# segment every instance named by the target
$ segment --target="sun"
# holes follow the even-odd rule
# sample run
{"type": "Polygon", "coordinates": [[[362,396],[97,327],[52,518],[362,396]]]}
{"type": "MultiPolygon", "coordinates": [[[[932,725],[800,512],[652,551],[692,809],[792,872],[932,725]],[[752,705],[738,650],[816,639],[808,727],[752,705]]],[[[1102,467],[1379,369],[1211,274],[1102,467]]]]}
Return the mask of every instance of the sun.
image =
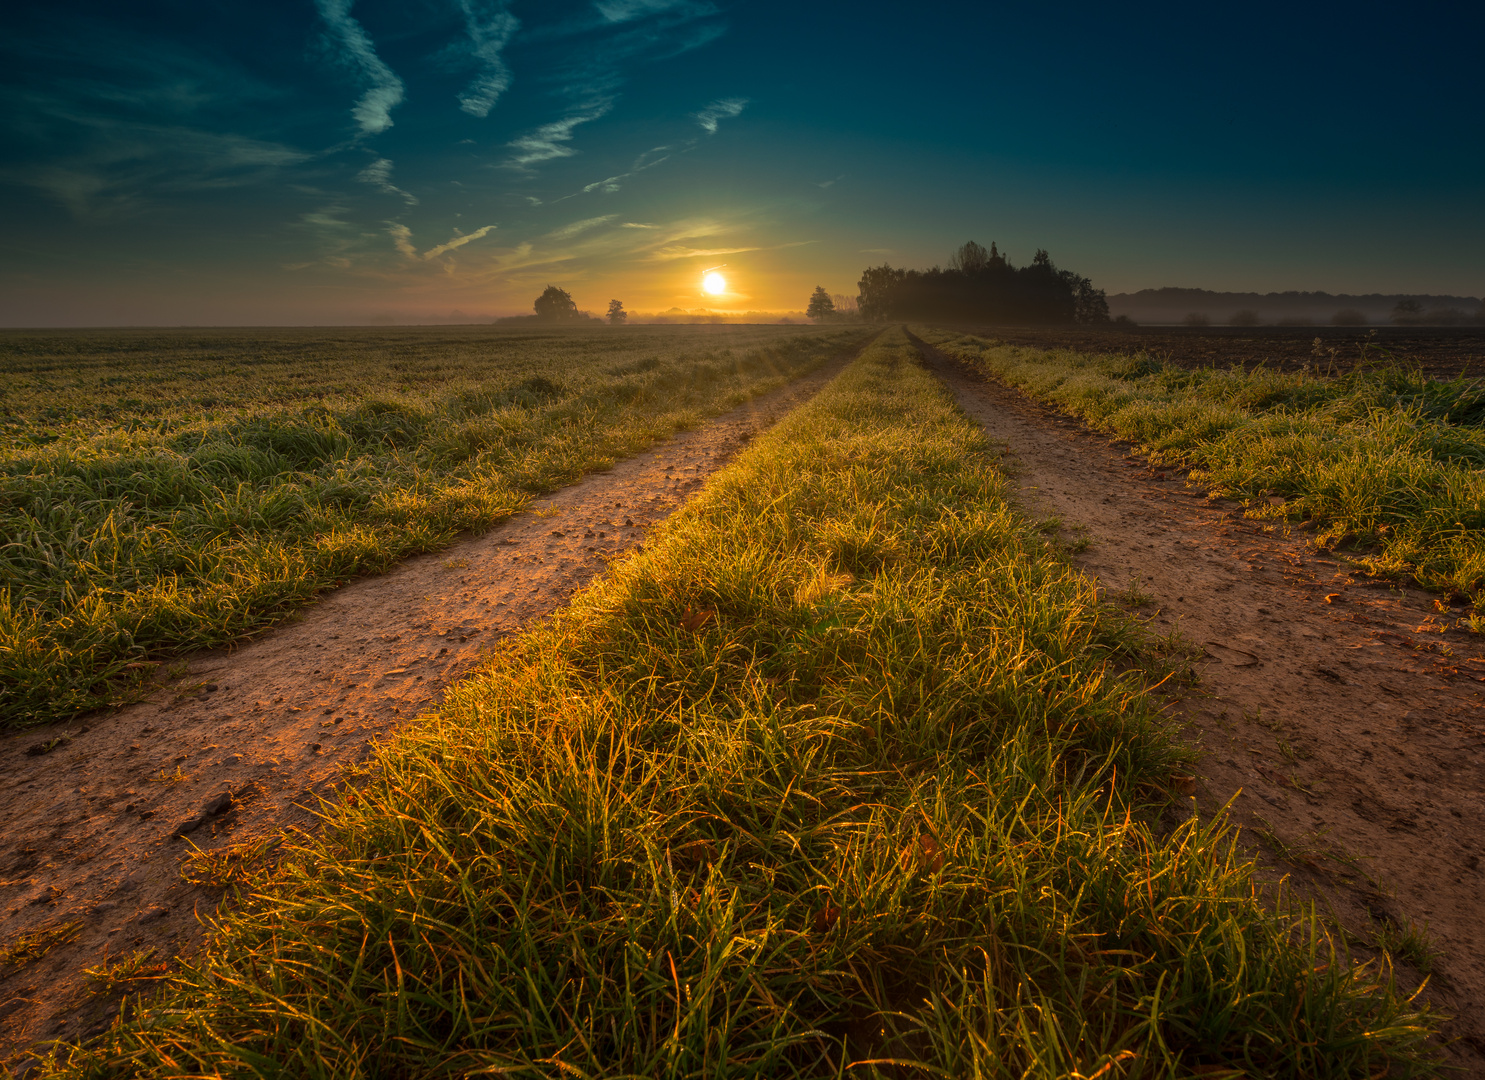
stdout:
{"type": "Polygon", "coordinates": [[[712,295],[719,295],[725,292],[727,287],[726,280],[719,272],[709,272],[703,278],[702,287],[705,292],[712,295]]]}

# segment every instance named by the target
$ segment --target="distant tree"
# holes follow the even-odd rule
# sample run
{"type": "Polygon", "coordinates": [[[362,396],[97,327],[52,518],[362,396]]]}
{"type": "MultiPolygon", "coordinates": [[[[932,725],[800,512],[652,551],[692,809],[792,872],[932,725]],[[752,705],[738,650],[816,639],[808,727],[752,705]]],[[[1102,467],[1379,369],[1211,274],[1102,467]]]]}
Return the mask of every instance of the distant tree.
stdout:
{"type": "Polygon", "coordinates": [[[534,303],[536,316],[545,321],[572,321],[582,318],[571,295],[563,289],[549,285],[534,303]]]}
{"type": "Polygon", "coordinates": [[[835,312],[834,302],[823,286],[817,286],[811,296],[805,314],[812,319],[821,320],[831,317],[835,312]]]}
{"type": "Polygon", "coordinates": [[[897,294],[909,272],[884,264],[880,267],[869,267],[864,270],[858,284],[858,311],[863,319],[869,321],[883,321],[891,316],[897,294]]]}
{"type": "Polygon", "coordinates": [[[1261,320],[1258,312],[1251,309],[1243,309],[1234,313],[1228,321],[1229,325],[1240,327],[1252,327],[1261,325],[1261,320]]]}
{"type": "Polygon", "coordinates": [[[836,317],[853,319],[859,315],[856,298],[841,294],[832,294],[831,299],[833,303],[836,317]]]}
{"type": "Polygon", "coordinates": [[[1392,309],[1391,316],[1392,322],[1397,325],[1419,325],[1423,323],[1424,319],[1422,304],[1418,300],[1410,299],[1402,299],[1392,309]]]}
{"type": "Polygon", "coordinates": [[[624,309],[621,300],[614,299],[609,302],[607,313],[608,322],[612,325],[623,325],[627,320],[628,314],[624,309]]]}
{"type": "Polygon", "coordinates": [[[1074,319],[1079,324],[1105,324],[1111,321],[1105,291],[1094,287],[1090,279],[1062,270],[1061,275],[1071,288],[1073,297],[1074,319]]]}
{"type": "Polygon", "coordinates": [[[1135,321],[1131,319],[1129,315],[1125,314],[1120,314],[1113,319],[1113,325],[1121,327],[1134,327],[1138,325],[1135,321]]]}
{"type": "Polygon", "coordinates": [[[1474,323],[1481,325],[1485,325],[1485,300],[1483,300],[1474,315],[1473,318],[1474,323]]]}
{"type": "Polygon", "coordinates": [[[1192,312],[1187,314],[1183,320],[1184,325],[1192,327],[1205,327],[1210,325],[1210,319],[1205,313],[1199,312],[1192,312]]]}
{"type": "Polygon", "coordinates": [[[1359,310],[1352,308],[1348,308],[1337,311],[1333,316],[1330,321],[1333,326],[1354,326],[1365,325],[1368,321],[1366,315],[1359,310]]]}
{"type": "Polygon", "coordinates": [[[974,274],[987,268],[990,264],[990,252],[973,240],[965,243],[951,255],[949,263],[950,269],[967,274],[974,274]]]}
{"type": "Polygon", "coordinates": [[[1470,317],[1463,311],[1457,308],[1438,307],[1429,309],[1423,316],[1423,321],[1429,325],[1462,325],[1470,322],[1470,317]]]}

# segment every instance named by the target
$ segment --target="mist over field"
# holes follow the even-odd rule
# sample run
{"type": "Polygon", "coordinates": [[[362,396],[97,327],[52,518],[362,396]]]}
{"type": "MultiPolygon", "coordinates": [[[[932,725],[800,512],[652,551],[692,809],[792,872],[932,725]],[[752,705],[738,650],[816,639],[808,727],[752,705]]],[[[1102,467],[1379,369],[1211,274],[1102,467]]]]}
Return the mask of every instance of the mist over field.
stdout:
{"type": "MultiPolygon", "coordinates": [[[[1370,293],[1361,295],[1293,291],[1264,293],[1248,292],[1219,292],[1205,289],[1167,286],[1108,296],[1110,312],[1115,317],[1122,315],[1141,323],[1180,324],[1196,313],[1215,325],[1232,323],[1233,317],[1246,312],[1261,324],[1324,325],[1334,322],[1345,325],[1364,324],[1390,325],[1397,321],[1398,304],[1414,304],[1417,324],[1458,325],[1473,323],[1485,325],[1485,302],[1475,296],[1370,293]]],[[[1240,317],[1235,325],[1243,325],[1246,321],[1240,317]]]]}

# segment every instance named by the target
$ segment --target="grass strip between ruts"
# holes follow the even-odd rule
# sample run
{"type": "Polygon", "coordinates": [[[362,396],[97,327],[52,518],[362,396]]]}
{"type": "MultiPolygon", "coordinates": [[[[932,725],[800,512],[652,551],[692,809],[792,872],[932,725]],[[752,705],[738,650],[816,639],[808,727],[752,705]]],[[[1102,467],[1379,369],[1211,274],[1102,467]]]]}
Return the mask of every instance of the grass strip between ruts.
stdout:
{"type": "Polygon", "coordinates": [[[1462,378],[1442,382],[1382,354],[1338,376],[1233,367],[1191,370],[1143,356],[1106,356],[1021,348],[950,331],[921,330],[923,341],[1023,392],[1142,447],[1157,461],[1193,466],[1193,478],[1219,496],[1248,501],[1252,518],[1314,524],[1317,539],[1374,548],[1351,556],[1357,563],[1378,574],[1414,576],[1424,587],[1467,595],[1485,615],[1485,383],[1462,378]]]}
{"type": "Polygon", "coordinates": [[[741,456],[654,539],[549,623],[511,640],[444,707],[386,748],[361,786],[330,807],[322,835],[286,858],[224,915],[217,938],[167,993],[72,1057],[65,1075],[522,1076],[1370,1076],[1426,1073],[1430,1018],[1399,997],[1386,973],[1350,964],[1306,915],[1265,911],[1221,824],[1193,821],[1158,839],[1138,812],[1179,763],[1146,692],[1136,632],[1100,607],[1094,590],[1012,505],[991,444],[951,404],[901,331],[890,331],[811,403],[741,456]]]}

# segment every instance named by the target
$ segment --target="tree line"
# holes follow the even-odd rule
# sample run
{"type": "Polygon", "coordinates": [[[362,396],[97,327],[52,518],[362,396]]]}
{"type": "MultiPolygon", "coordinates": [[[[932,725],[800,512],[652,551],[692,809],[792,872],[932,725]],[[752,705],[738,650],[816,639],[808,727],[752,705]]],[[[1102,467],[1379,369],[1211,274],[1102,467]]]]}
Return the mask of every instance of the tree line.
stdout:
{"type": "Polygon", "coordinates": [[[992,244],[989,250],[971,240],[954,252],[948,267],[925,270],[899,269],[886,264],[864,270],[858,286],[857,305],[861,318],[870,321],[901,320],[1012,324],[1063,323],[1105,323],[1110,320],[1105,291],[1095,288],[1088,278],[1056,266],[1045,250],[1038,250],[1030,264],[1017,268],[992,244]]]}

